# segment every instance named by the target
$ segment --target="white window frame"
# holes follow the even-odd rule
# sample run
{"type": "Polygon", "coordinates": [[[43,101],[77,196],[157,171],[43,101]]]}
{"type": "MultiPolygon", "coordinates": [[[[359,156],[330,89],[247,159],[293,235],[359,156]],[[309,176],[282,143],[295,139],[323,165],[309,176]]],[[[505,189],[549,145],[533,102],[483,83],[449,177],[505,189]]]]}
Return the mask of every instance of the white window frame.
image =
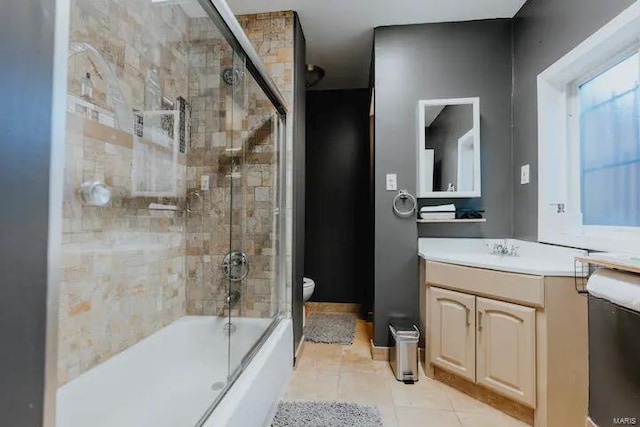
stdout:
{"type": "Polygon", "coordinates": [[[578,86],[630,54],[640,44],[640,2],[636,2],[582,43],[538,76],[538,158],[539,162],[538,185],[538,241],[600,251],[640,253],[640,227],[583,226],[580,208],[580,174],[578,98],[578,86]]]}

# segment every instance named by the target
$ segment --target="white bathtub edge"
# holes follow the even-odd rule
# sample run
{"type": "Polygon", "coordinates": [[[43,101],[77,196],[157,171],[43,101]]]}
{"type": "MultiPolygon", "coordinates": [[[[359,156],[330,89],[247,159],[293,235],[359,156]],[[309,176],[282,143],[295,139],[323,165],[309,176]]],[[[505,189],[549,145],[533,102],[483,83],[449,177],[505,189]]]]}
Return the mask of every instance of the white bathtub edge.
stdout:
{"type": "Polygon", "coordinates": [[[281,397],[283,391],[293,371],[293,335],[291,319],[283,319],[279,324],[252,361],[205,423],[203,427],[261,427],[270,423],[275,413],[275,409],[281,397]]]}

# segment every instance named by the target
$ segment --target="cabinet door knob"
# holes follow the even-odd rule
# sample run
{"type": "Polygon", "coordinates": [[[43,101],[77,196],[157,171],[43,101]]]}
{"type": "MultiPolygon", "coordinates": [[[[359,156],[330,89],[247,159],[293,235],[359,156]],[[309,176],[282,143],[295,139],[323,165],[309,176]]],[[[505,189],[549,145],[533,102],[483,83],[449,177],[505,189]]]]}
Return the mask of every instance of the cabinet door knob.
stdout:
{"type": "Polygon", "coordinates": [[[482,323],[483,313],[482,311],[478,311],[478,330],[481,331],[482,331],[483,327],[482,323]]]}
{"type": "Polygon", "coordinates": [[[470,309],[467,307],[465,307],[466,313],[466,325],[467,327],[471,325],[470,320],[470,309]]]}

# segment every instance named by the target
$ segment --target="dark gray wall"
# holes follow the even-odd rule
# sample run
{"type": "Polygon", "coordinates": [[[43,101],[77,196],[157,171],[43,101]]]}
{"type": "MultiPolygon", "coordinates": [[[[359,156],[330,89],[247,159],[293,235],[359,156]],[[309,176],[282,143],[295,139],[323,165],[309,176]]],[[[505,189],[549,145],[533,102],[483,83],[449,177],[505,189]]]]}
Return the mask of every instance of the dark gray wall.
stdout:
{"type": "Polygon", "coordinates": [[[47,281],[47,257],[49,206],[49,177],[50,163],[54,17],[55,0],[16,1],[10,0],[0,4],[0,91],[2,98],[0,105],[0,184],[2,188],[2,208],[0,214],[0,370],[0,426],[34,427],[42,425],[43,415],[47,281]]]}
{"type": "Polygon", "coordinates": [[[634,0],[529,0],[514,18],[513,31],[514,61],[513,138],[514,229],[514,237],[531,240],[537,240],[537,199],[538,195],[537,176],[538,172],[537,135],[537,75],[543,71],[631,4],[634,0]],[[531,164],[531,183],[526,185],[519,185],[520,165],[531,164]]]}
{"type": "Polygon", "coordinates": [[[305,127],[306,89],[305,85],[306,61],[306,44],[299,18],[296,12],[294,26],[294,96],[293,151],[293,219],[292,282],[292,312],[294,335],[294,355],[303,333],[303,306],[302,283],[304,271],[305,252],[305,127]]]}
{"type": "Polygon", "coordinates": [[[316,286],[312,301],[366,304],[367,291],[372,284],[369,272],[372,267],[370,254],[372,246],[370,224],[373,217],[371,210],[367,208],[371,199],[368,192],[370,176],[369,119],[370,89],[311,91],[307,93],[307,133],[306,224],[305,275],[315,280],[316,286]]]}
{"type": "MultiPolygon", "coordinates": [[[[495,237],[510,236],[512,231],[511,148],[511,21],[506,19],[497,20],[387,27],[377,28],[375,32],[375,182],[375,344],[385,346],[388,341],[387,325],[390,317],[405,315],[417,322],[418,303],[418,261],[417,248],[418,228],[414,218],[405,219],[394,216],[391,206],[395,192],[385,191],[385,174],[398,173],[398,187],[416,193],[417,102],[421,99],[480,97],[481,121],[482,199],[454,200],[457,204],[486,209],[487,224],[421,226],[420,235],[459,237],[495,237]]],[[[440,199],[422,202],[439,203],[449,201],[440,199]]]]}
{"type": "Polygon", "coordinates": [[[458,156],[458,139],[473,129],[473,105],[468,104],[466,105],[449,105],[444,108],[431,124],[425,130],[425,144],[426,148],[434,149],[434,164],[440,162],[439,173],[439,177],[434,179],[434,191],[446,191],[448,187],[448,183],[453,183],[458,190],[460,184],[457,182],[458,156]],[[439,188],[435,186],[436,182],[440,183],[439,188]]]}

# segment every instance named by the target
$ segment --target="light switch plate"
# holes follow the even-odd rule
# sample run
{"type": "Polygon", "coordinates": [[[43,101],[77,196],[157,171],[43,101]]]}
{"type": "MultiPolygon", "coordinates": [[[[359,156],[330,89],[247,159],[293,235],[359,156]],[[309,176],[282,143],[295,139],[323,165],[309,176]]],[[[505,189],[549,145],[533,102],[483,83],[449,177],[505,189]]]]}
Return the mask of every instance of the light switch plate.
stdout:
{"type": "Polygon", "coordinates": [[[397,175],[395,174],[387,174],[386,177],[386,190],[389,191],[396,191],[397,189],[397,175]]]}
{"type": "Polygon", "coordinates": [[[531,165],[527,164],[522,166],[521,167],[521,177],[520,181],[521,185],[529,184],[530,180],[530,166],[531,165]]]}
{"type": "Polygon", "coordinates": [[[207,175],[202,175],[201,178],[201,190],[205,191],[210,189],[210,177],[207,175]]]}

